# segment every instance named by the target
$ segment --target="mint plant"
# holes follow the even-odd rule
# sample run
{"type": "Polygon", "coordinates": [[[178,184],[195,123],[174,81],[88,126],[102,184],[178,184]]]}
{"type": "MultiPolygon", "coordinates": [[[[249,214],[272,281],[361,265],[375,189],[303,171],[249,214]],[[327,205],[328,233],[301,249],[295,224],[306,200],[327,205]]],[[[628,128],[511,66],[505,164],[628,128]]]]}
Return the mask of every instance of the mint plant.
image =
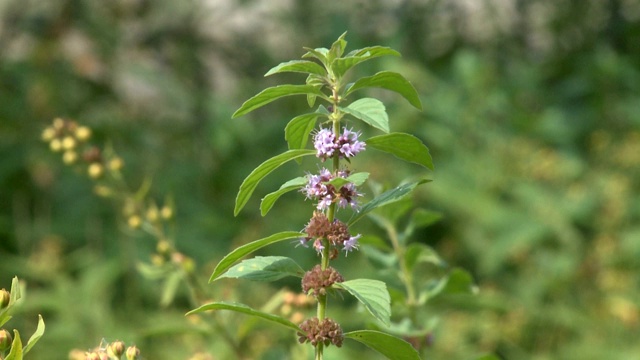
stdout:
{"type": "Polygon", "coordinates": [[[244,208],[258,185],[266,176],[288,161],[316,156],[318,163],[318,173],[310,173],[287,181],[277,190],[264,196],[259,207],[264,217],[283,194],[296,190],[312,201],[311,218],[302,231],[284,231],[243,245],[223,257],[213,271],[209,282],[222,278],[240,278],[258,281],[272,281],[291,276],[301,278],[302,291],[316,300],[316,316],[296,324],[285,318],[257,310],[243,304],[224,302],[212,302],[193,310],[187,314],[219,310],[229,310],[260,318],[282,325],[295,333],[300,343],[310,343],[314,348],[316,360],[323,359],[323,350],[331,344],[341,348],[344,340],[354,340],[362,343],[391,359],[419,359],[419,354],[408,342],[387,333],[375,330],[342,331],[339,321],[330,317],[327,302],[328,297],[340,293],[348,293],[355,297],[373,317],[386,327],[390,325],[391,312],[390,295],[384,282],[374,279],[346,279],[330,263],[339,256],[348,256],[358,249],[362,234],[353,234],[349,228],[373,210],[405,198],[419,185],[429,180],[423,179],[401,185],[380,194],[367,202],[363,202],[363,195],[359,188],[368,180],[369,172],[352,172],[350,165],[359,153],[373,149],[392,154],[400,159],[433,169],[432,160],[427,147],[414,135],[390,131],[389,119],[383,103],[377,99],[368,97],[353,99],[358,90],[374,87],[393,91],[401,95],[414,107],[421,110],[421,103],[415,88],[401,75],[395,72],[383,71],[348,82],[349,71],[358,64],[383,56],[400,56],[398,52],[388,47],[373,46],[346,52],[345,32],[328,48],[308,48],[302,59],[284,62],[269,70],[265,77],[289,71],[308,75],[304,85],[287,84],[267,88],[249,99],[233,114],[233,118],[242,116],[285,96],[304,95],[310,108],[314,107],[317,101],[323,102],[314,111],[294,117],[285,127],[285,137],[289,150],[262,163],[247,176],[240,186],[234,209],[235,216],[244,208]],[[318,253],[319,263],[307,272],[293,259],[282,256],[260,256],[240,261],[244,257],[268,245],[294,239],[299,247],[318,253]],[[364,140],[356,125],[369,126],[382,133],[364,140]],[[307,147],[312,137],[313,149],[307,147]]]}

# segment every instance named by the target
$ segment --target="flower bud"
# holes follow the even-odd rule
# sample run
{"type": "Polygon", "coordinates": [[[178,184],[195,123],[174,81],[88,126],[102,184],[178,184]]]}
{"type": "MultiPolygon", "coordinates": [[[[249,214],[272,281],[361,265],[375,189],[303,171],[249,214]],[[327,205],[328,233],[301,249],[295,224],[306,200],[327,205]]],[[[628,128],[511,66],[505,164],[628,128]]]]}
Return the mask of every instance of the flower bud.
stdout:
{"type": "Polygon", "coordinates": [[[85,355],[85,359],[88,360],[102,360],[99,353],[95,351],[91,351],[93,352],[87,352],[85,355]]]}
{"type": "Polygon", "coordinates": [[[44,129],[41,135],[41,139],[44,141],[50,141],[54,139],[56,135],[56,131],[55,129],[51,127],[48,127],[44,129]]]}
{"type": "Polygon", "coordinates": [[[121,341],[117,341],[110,343],[107,348],[107,354],[112,357],[115,357],[119,359],[125,352],[125,343],[121,341]]]}
{"type": "Polygon", "coordinates": [[[51,150],[54,152],[58,152],[62,150],[63,146],[62,145],[62,141],[59,139],[55,138],[53,139],[52,139],[49,145],[51,150]]]}
{"type": "Polygon", "coordinates": [[[78,155],[75,151],[71,150],[68,150],[64,152],[63,157],[63,162],[68,165],[74,164],[77,160],[78,159],[78,155]]]}
{"type": "Polygon", "coordinates": [[[62,148],[66,150],[70,150],[76,147],[76,139],[71,136],[67,136],[62,139],[62,148]]]}
{"type": "Polygon", "coordinates": [[[327,318],[320,320],[316,317],[306,320],[300,324],[300,329],[304,331],[304,333],[298,333],[298,339],[300,343],[310,342],[314,347],[321,343],[328,347],[331,343],[341,348],[344,337],[343,332],[339,324],[337,324],[334,320],[327,318]]]}
{"type": "Polygon", "coordinates": [[[0,329],[0,352],[3,352],[11,348],[12,343],[12,339],[11,335],[8,331],[4,329],[0,329]]]}
{"type": "Polygon", "coordinates": [[[169,206],[165,205],[161,210],[160,213],[162,218],[166,220],[168,220],[172,218],[173,214],[173,209],[169,206]]]}
{"type": "Polygon", "coordinates": [[[123,160],[119,157],[114,157],[114,158],[110,160],[108,165],[110,170],[113,171],[117,171],[121,170],[124,165],[124,164],[123,160]]]}
{"type": "Polygon", "coordinates": [[[3,289],[0,290],[0,309],[4,309],[7,308],[10,302],[10,292],[3,288],[3,289]]]}
{"type": "Polygon", "coordinates": [[[61,130],[65,125],[65,121],[61,118],[55,118],[53,121],[53,128],[57,130],[61,130]]]}
{"type": "Polygon", "coordinates": [[[146,212],[146,219],[153,223],[157,221],[159,217],[159,212],[157,206],[153,205],[150,205],[146,212]]]}
{"type": "Polygon", "coordinates": [[[139,228],[140,227],[142,223],[142,219],[137,215],[133,215],[129,217],[127,221],[129,227],[135,229],[139,228]]]}
{"type": "Polygon", "coordinates": [[[135,346],[131,346],[127,348],[126,353],[126,359],[129,360],[134,360],[138,359],[140,354],[140,350],[135,346]]]}
{"type": "Polygon", "coordinates": [[[87,170],[88,174],[92,179],[96,179],[100,178],[103,175],[104,169],[101,163],[93,163],[91,164],[90,164],[87,170]]]}
{"type": "Polygon", "coordinates": [[[91,131],[88,127],[84,126],[79,126],[75,131],[75,137],[80,141],[84,141],[88,140],[91,136],[91,131]]]}
{"type": "Polygon", "coordinates": [[[329,267],[323,271],[320,265],[316,265],[312,270],[306,272],[302,280],[302,288],[304,293],[307,294],[310,292],[316,297],[326,295],[327,289],[337,282],[343,282],[344,278],[333,267],[329,267]]]}

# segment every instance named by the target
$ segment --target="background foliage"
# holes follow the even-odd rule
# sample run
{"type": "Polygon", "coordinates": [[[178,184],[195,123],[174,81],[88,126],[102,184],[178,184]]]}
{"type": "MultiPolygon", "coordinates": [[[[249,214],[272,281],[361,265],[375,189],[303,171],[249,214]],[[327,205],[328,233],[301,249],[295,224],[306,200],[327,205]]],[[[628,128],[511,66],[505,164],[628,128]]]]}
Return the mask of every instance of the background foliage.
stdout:
{"type": "MultiPolygon", "coordinates": [[[[152,195],[160,200],[172,193],[177,205],[175,233],[178,249],[195,259],[204,278],[218,259],[231,248],[276,231],[302,229],[308,210],[294,194],[285,196],[264,220],[254,198],[240,216],[233,218],[233,203],[238,184],[263,159],[285,150],[283,123],[306,106],[306,102],[288,98],[242,119],[230,120],[231,113],[249,96],[275,83],[261,76],[274,65],[302,54],[301,46],[327,46],[345,30],[353,49],[379,43],[399,50],[404,58],[367,63],[362,70],[370,74],[383,68],[400,72],[416,86],[426,110],[420,114],[396,96],[381,91],[375,95],[387,98],[392,130],[415,133],[429,146],[434,159],[433,182],[419,189],[416,203],[442,213],[442,221],[417,233],[416,240],[434,246],[448,263],[471,271],[480,291],[476,297],[450,297],[430,306],[441,322],[429,338],[431,358],[467,359],[489,351],[509,359],[630,359],[640,355],[636,334],[640,325],[640,45],[640,0],[585,1],[555,0],[519,1],[359,1],[330,4],[319,1],[151,1],[7,0],[0,3],[0,251],[0,287],[8,287],[14,274],[28,282],[25,305],[11,324],[32,333],[37,313],[43,313],[48,331],[33,351],[35,359],[64,359],[72,348],[92,348],[103,338],[135,342],[147,358],[187,358],[200,351],[228,359],[231,349],[210,333],[209,325],[183,316],[190,308],[181,293],[169,310],[159,307],[160,286],[136,273],[135,262],[148,259],[154,244],[126,231],[118,209],[92,193],[92,181],[62,164],[38,138],[54,116],[71,117],[91,127],[98,142],[109,143],[125,158],[125,175],[134,189],[148,176],[153,177],[152,195]]],[[[279,342],[273,328],[259,325],[248,344],[255,357],[282,358],[292,342],[288,337],[279,342]]],[[[416,168],[365,156],[361,166],[392,185],[415,173],[416,168]]],[[[236,285],[215,291],[217,296],[279,297],[274,288],[236,285]]],[[[267,193],[295,174],[292,166],[259,185],[267,193]]],[[[354,255],[352,272],[374,270],[360,255],[354,255]]],[[[268,251],[278,253],[296,251],[284,244],[268,251]]],[[[371,222],[358,225],[371,232],[371,222]]]]}

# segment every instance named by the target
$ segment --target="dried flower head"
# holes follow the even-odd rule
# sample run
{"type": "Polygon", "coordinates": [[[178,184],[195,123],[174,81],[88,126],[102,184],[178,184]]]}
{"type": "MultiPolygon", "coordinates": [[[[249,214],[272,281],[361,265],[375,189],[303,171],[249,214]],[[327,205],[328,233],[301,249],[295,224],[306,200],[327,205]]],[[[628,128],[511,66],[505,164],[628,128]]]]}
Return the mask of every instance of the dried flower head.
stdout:
{"type": "Polygon", "coordinates": [[[307,294],[311,291],[314,296],[322,296],[326,294],[328,288],[330,288],[335,282],[343,282],[344,279],[340,273],[332,267],[329,267],[323,271],[320,265],[317,265],[309,271],[306,272],[302,280],[302,286],[303,292],[307,294]]]}
{"type": "Polygon", "coordinates": [[[332,344],[336,345],[337,347],[341,347],[344,339],[343,331],[338,323],[331,319],[327,318],[320,320],[315,317],[310,319],[305,320],[300,326],[304,333],[298,333],[298,342],[303,343],[310,342],[314,347],[321,343],[325,346],[332,344]]]}

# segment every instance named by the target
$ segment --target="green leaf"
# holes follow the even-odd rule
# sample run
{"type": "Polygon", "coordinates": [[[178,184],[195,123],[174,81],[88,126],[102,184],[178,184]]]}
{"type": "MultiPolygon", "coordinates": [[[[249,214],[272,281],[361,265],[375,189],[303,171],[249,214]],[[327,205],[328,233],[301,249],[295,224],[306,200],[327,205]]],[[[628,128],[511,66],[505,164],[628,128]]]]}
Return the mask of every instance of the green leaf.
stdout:
{"type": "Polygon", "coordinates": [[[274,67],[267,72],[264,76],[268,76],[279,73],[286,72],[296,72],[314,74],[323,76],[326,75],[326,70],[321,66],[315,62],[303,60],[291,60],[293,61],[284,62],[274,67]]]}
{"type": "Polygon", "coordinates": [[[303,58],[311,58],[309,57],[315,58],[325,65],[325,66],[328,65],[327,56],[329,52],[329,49],[323,48],[317,48],[313,49],[304,47],[303,49],[307,50],[307,54],[306,52],[302,57],[303,58]]]}
{"type": "Polygon", "coordinates": [[[43,335],[45,330],[45,324],[41,315],[38,315],[39,319],[36,331],[35,331],[29,339],[26,346],[23,350],[24,354],[28,353],[31,349],[38,341],[43,335]]]}
{"type": "Polygon", "coordinates": [[[20,335],[18,331],[14,329],[14,336],[12,344],[11,349],[5,360],[21,360],[23,359],[23,355],[22,342],[20,338],[20,335]]]}
{"type": "Polygon", "coordinates": [[[351,103],[345,108],[339,108],[344,112],[349,114],[386,133],[389,133],[389,121],[384,104],[379,100],[372,98],[362,98],[351,103]]]}
{"type": "Polygon", "coordinates": [[[364,205],[362,207],[356,214],[355,212],[347,224],[350,226],[352,225],[363,217],[369,212],[377,208],[399,200],[403,198],[415,189],[419,185],[432,181],[426,179],[410,183],[404,184],[381,194],[364,205]]]}
{"type": "Polygon", "coordinates": [[[285,140],[287,141],[289,149],[303,149],[306,147],[309,137],[309,135],[315,126],[317,117],[321,115],[317,113],[310,113],[295,117],[289,122],[285,128],[285,140]]]}
{"type": "Polygon", "coordinates": [[[327,60],[330,64],[334,59],[341,57],[342,56],[347,45],[347,41],[343,39],[346,37],[347,32],[344,32],[332,45],[327,56],[327,60]]]}
{"type": "Polygon", "coordinates": [[[412,213],[410,222],[412,227],[417,228],[422,228],[427,227],[437,222],[442,218],[442,214],[440,212],[423,209],[417,209],[412,213]]]}
{"type": "Polygon", "coordinates": [[[356,279],[338,283],[334,283],[333,287],[341,288],[347,291],[359,300],[373,316],[387,326],[389,326],[390,322],[391,309],[390,308],[390,298],[389,293],[384,282],[378,280],[364,279],[356,279]]]}
{"type": "Polygon", "coordinates": [[[400,56],[400,53],[387,47],[377,46],[369,47],[352,51],[344,57],[335,59],[331,65],[331,67],[335,75],[340,78],[350,69],[354,66],[360,63],[377,57],[389,55],[396,56],[400,56]]]}
{"type": "Polygon", "coordinates": [[[415,266],[420,263],[429,263],[434,264],[438,266],[442,266],[446,265],[444,261],[440,258],[436,251],[430,247],[424,244],[420,243],[413,243],[408,245],[405,252],[405,263],[409,271],[412,271],[415,266]]]}
{"type": "Polygon", "coordinates": [[[281,256],[269,256],[265,257],[259,256],[251,259],[245,260],[229,269],[227,272],[220,276],[220,278],[241,278],[258,281],[274,281],[288,276],[303,277],[305,272],[293,259],[281,256]]]}
{"type": "Polygon", "coordinates": [[[442,291],[443,294],[473,294],[477,293],[477,289],[474,283],[472,276],[466,271],[460,268],[454,268],[449,274],[447,280],[446,285],[442,291]]]}
{"type": "Polygon", "coordinates": [[[245,314],[259,318],[285,326],[297,332],[304,333],[297,325],[286,319],[281,317],[256,310],[246,305],[238,303],[218,302],[214,302],[202,306],[196,309],[190,311],[185,315],[190,315],[206,311],[229,310],[245,314]]]}
{"type": "Polygon", "coordinates": [[[299,232],[286,231],[286,232],[277,233],[265,238],[257,240],[239,247],[228,254],[218,263],[211,276],[208,282],[212,282],[233,265],[237,261],[243,257],[261,248],[271,244],[289,239],[303,237],[307,235],[299,232]]]}
{"type": "Polygon", "coordinates": [[[260,207],[262,216],[265,216],[273,206],[278,199],[284,194],[291,191],[298,189],[302,187],[307,183],[307,179],[304,177],[299,177],[288,181],[281,186],[280,189],[274,192],[270,193],[263,198],[260,207]]]}
{"type": "Polygon", "coordinates": [[[416,137],[412,135],[404,133],[392,133],[373,137],[365,141],[368,147],[389,153],[403,160],[421,165],[432,170],[434,169],[431,156],[427,147],[416,137]]]}
{"type": "Polygon", "coordinates": [[[285,96],[308,94],[319,96],[325,95],[316,87],[307,85],[281,85],[279,86],[271,87],[266,89],[244,102],[240,108],[232,115],[232,119],[246,114],[271,102],[285,96]]]}
{"type": "Polygon", "coordinates": [[[392,360],[420,360],[420,357],[418,353],[408,342],[396,337],[382,332],[370,330],[361,330],[349,332],[344,334],[345,338],[351,339],[360,342],[383,355],[392,360]]]}
{"type": "Polygon", "coordinates": [[[363,184],[369,177],[369,173],[365,172],[361,172],[352,174],[345,178],[337,177],[326,183],[332,185],[337,188],[339,188],[349,183],[353,183],[354,185],[359,186],[363,184]]]}
{"type": "Polygon", "coordinates": [[[413,85],[400,74],[395,72],[385,71],[381,71],[372,76],[360,78],[347,90],[344,96],[347,96],[354,91],[367,87],[378,87],[393,91],[401,95],[413,106],[422,111],[422,105],[418,94],[413,85]]]}
{"type": "Polygon", "coordinates": [[[299,150],[291,150],[271,158],[261,164],[248,175],[240,186],[239,191],[236,198],[236,202],[234,210],[234,215],[237,215],[247,203],[253,192],[261,180],[274,170],[283,164],[291,160],[304,156],[313,155],[315,154],[315,150],[297,149],[299,150]]]}
{"type": "Polygon", "coordinates": [[[172,271],[164,281],[161,297],[160,304],[162,307],[166,307],[170,305],[173,301],[177,292],[180,282],[183,278],[182,273],[177,271],[172,271]]]}

